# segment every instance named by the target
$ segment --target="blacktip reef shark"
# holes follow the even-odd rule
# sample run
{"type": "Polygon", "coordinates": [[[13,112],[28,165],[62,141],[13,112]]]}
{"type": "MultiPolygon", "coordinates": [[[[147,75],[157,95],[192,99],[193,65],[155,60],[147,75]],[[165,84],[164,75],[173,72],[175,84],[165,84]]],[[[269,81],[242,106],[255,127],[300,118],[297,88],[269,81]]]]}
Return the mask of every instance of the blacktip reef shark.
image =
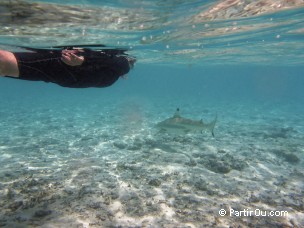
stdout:
{"type": "Polygon", "coordinates": [[[180,111],[178,107],[175,113],[172,117],[160,122],[156,125],[156,128],[160,129],[160,132],[174,133],[177,134],[186,134],[192,132],[201,132],[201,133],[206,130],[211,131],[213,137],[214,135],[214,129],[217,119],[217,114],[213,121],[209,123],[204,123],[203,120],[193,120],[185,118],[180,115],[180,111]]]}

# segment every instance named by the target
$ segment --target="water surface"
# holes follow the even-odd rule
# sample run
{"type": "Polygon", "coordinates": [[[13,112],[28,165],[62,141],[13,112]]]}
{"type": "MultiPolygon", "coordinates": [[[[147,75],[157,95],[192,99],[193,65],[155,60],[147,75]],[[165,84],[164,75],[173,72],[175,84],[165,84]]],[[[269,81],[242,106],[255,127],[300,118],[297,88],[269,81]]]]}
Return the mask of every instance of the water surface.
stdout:
{"type": "Polygon", "coordinates": [[[121,79],[113,86],[103,89],[67,89],[50,83],[21,81],[0,77],[0,209],[0,226],[7,227],[247,227],[304,227],[303,205],[304,113],[303,45],[304,5],[302,0],[216,1],[181,0],[169,1],[130,1],[126,0],[104,1],[91,0],[75,1],[10,1],[2,0],[0,4],[0,48],[13,51],[21,50],[17,45],[41,47],[71,44],[104,44],[115,47],[127,47],[130,53],[138,58],[138,62],[126,80],[121,79]],[[174,115],[176,108],[180,108],[183,117],[210,122],[218,114],[214,138],[209,132],[174,135],[159,133],[155,126],[159,122],[174,115]],[[241,211],[278,212],[277,216],[242,215],[220,216],[219,209],[241,211]]]}

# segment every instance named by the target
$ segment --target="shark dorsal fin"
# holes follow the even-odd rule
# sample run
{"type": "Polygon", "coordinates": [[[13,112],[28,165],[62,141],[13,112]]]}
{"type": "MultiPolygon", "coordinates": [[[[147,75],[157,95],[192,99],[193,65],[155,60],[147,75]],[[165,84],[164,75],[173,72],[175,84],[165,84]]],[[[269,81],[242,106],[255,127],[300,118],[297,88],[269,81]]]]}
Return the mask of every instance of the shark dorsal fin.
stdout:
{"type": "Polygon", "coordinates": [[[179,118],[180,117],[179,110],[180,112],[179,108],[177,108],[175,113],[173,117],[175,118],[179,118]]]}

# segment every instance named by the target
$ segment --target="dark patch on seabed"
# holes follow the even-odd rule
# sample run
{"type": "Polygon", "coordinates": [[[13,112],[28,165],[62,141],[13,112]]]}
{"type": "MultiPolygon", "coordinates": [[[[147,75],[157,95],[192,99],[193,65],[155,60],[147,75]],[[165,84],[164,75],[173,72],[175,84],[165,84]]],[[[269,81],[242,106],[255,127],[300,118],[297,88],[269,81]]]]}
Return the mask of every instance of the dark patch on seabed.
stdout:
{"type": "MultiPolygon", "coordinates": [[[[60,111],[49,109],[40,109],[22,114],[23,121],[15,121],[19,114],[10,115],[2,119],[3,133],[0,138],[1,148],[0,194],[1,198],[0,227],[7,227],[300,227],[304,225],[303,178],[303,136],[300,128],[267,128],[270,119],[264,120],[258,117],[254,119],[262,124],[253,125],[251,119],[236,120],[228,116],[224,118],[220,116],[215,138],[208,134],[196,134],[181,136],[161,134],[154,131],[153,126],[160,112],[159,110],[147,110],[150,118],[130,119],[128,124],[121,120],[121,116],[114,113],[117,108],[114,104],[112,108],[106,107],[104,114],[111,108],[113,115],[105,115],[69,109],[60,111]],[[289,212],[278,216],[245,216],[244,212],[257,210],[261,213],[274,211],[278,213],[289,212]],[[226,210],[227,216],[219,216],[220,209],[226,210]],[[71,111],[78,114],[71,118],[71,111]],[[243,210],[243,216],[238,216],[243,210]],[[102,122],[102,127],[97,123],[102,122]]],[[[218,106],[218,113],[223,113],[226,108],[218,106]]]]}

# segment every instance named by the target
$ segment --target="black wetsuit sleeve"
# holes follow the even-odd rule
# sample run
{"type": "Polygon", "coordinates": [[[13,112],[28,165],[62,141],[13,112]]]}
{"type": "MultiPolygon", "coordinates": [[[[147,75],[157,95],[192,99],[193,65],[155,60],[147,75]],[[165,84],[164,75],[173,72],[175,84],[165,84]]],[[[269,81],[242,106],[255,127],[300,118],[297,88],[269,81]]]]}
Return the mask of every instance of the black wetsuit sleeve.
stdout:
{"type": "Polygon", "coordinates": [[[112,70],[119,76],[121,76],[128,73],[130,69],[128,61],[124,56],[104,56],[99,58],[95,57],[85,57],[84,63],[82,65],[85,67],[92,67],[97,69],[100,68],[107,68],[112,70]]]}
{"type": "Polygon", "coordinates": [[[85,56],[83,64],[77,70],[77,74],[81,76],[78,79],[78,83],[74,86],[79,88],[92,87],[105,87],[110,86],[117,81],[119,77],[128,73],[130,69],[128,61],[125,56],[116,56],[103,55],[99,56],[85,56]]]}

